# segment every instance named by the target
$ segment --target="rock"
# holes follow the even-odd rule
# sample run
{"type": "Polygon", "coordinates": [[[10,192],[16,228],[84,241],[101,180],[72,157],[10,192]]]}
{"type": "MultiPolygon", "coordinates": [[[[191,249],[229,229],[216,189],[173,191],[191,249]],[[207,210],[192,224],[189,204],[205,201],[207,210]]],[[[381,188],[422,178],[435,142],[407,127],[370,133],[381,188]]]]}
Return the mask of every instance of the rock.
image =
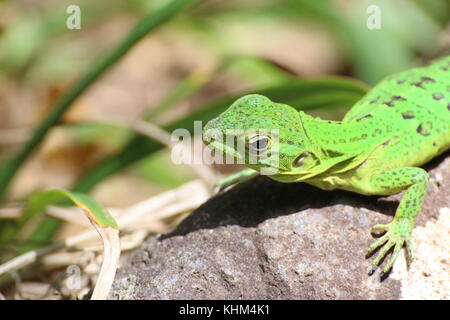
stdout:
{"type": "MultiPolygon", "coordinates": [[[[401,282],[389,275],[380,280],[378,274],[368,275],[371,259],[364,258],[367,248],[375,239],[370,234],[370,227],[378,223],[388,223],[392,218],[401,194],[389,197],[370,197],[342,191],[326,192],[303,183],[285,184],[276,182],[264,177],[259,177],[212,198],[189,216],[170,234],[148,238],[142,246],[133,252],[118,273],[111,296],[115,299],[401,299],[401,282]]],[[[427,165],[430,175],[430,183],[423,209],[417,219],[416,226],[423,226],[428,221],[437,219],[440,208],[448,207],[450,202],[450,152],[427,165]]],[[[401,255],[398,260],[405,259],[401,255]]]]}

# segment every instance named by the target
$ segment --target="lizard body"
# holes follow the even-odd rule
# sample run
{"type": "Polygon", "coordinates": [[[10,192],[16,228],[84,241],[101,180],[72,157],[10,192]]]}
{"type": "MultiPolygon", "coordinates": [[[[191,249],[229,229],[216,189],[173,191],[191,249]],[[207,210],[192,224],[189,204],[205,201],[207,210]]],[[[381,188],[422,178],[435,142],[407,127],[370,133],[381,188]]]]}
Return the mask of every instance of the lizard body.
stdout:
{"type": "Polygon", "coordinates": [[[392,222],[386,225],[375,225],[373,229],[387,232],[369,248],[368,254],[381,247],[380,251],[372,263],[374,269],[390,249],[394,252],[381,273],[386,273],[391,268],[404,244],[408,251],[408,258],[412,260],[411,234],[416,216],[420,211],[428,182],[428,172],[418,167],[450,148],[450,55],[427,66],[406,71],[387,77],[371,90],[349,110],[341,122],[318,119],[282,103],[276,103],[261,95],[247,95],[237,100],[223,113],[204,127],[203,141],[212,148],[239,159],[246,159],[245,164],[249,169],[223,181],[224,185],[248,179],[263,168],[277,169],[269,177],[280,182],[305,182],[325,190],[341,189],[367,195],[389,195],[406,190],[392,222]],[[218,139],[217,133],[223,136],[232,136],[247,146],[243,151],[218,139]],[[256,162],[249,163],[252,153],[259,157],[256,162]]]}

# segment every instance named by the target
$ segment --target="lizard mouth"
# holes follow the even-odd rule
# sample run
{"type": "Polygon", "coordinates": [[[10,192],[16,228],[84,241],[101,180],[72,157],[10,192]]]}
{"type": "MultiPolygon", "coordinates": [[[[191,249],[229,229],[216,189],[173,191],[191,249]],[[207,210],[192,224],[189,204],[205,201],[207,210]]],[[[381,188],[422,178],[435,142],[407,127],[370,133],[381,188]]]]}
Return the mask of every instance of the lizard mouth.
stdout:
{"type": "Polygon", "coordinates": [[[224,155],[228,155],[233,157],[241,161],[245,159],[243,156],[232,147],[224,143],[226,135],[215,127],[215,119],[208,122],[203,131],[202,137],[204,144],[208,146],[213,152],[219,151],[224,155]]]}
{"type": "Polygon", "coordinates": [[[243,156],[231,147],[227,145],[214,140],[215,139],[210,139],[208,140],[204,139],[204,143],[212,150],[221,152],[224,155],[229,155],[239,160],[244,161],[245,159],[243,156]]]}

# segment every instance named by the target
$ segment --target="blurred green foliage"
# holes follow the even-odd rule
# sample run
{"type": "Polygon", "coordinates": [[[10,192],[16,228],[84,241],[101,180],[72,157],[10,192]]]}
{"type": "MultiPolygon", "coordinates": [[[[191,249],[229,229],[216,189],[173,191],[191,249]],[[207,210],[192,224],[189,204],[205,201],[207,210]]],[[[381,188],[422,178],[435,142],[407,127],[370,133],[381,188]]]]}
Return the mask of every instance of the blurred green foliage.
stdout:
{"type": "Polygon", "coordinates": [[[420,58],[427,58],[435,56],[440,53],[440,46],[438,40],[439,35],[450,19],[450,2],[446,0],[377,0],[340,1],[322,0],[318,1],[302,0],[279,0],[277,1],[250,1],[247,5],[243,2],[235,1],[222,1],[222,5],[208,6],[203,10],[194,11],[193,19],[188,20],[196,29],[210,34],[208,40],[215,42],[213,46],[221,48],[224,44],[216,44],[224,40],[219,34],[224,30],[229,22],[238,20],[247,23],[251,21],[289,21],[294,23],[320,25],[335,36],[338,43],[345,52],[348,61],[353,67],[353,75],[373,85],[387,75],[409,67],[420,62],[420,58]],[[369,30],[366,26],[366,22],[369,15],[366,10],[372,4],[379,6],[381,10],[381,30],[369,30]]]}
{"type": "MultiPolygon", "coordinates": [[[[277,100],[292,104],[298,108],[328,106],[342,107],[354,102],[365,92],[365,86],[351,82],[303,82],[295,79],[295,73],[261,56],[248,54],[241,44],[253,40],[234,32],[233,25],[240,24],[256,31],[263,25],[272,26],[275,34],[279,25],[288,24],[291,28],[310,26],[323,30],[333,38],[337,56],[343,56],[341,71],[372,85],[387,75],[422,63],[448,51],[440,40],[450,19],[450,2],[446,0],[355,0],[351,1],[313,0],[204,0],[187,9],[183,8],[181,15],[172,16],[162,32],[166,35],[186,36],[218,58],[217,70],[209,70],[207,76],[194,73],[180,79],[161,101],[152,101],[153,110],[146,116],[147,120],[153,120],[173,109],[223,74],[247,84],[246,90],[262,92],[277,100]],[[367,6],[375,4],[381,7],[382,26],[380,30],[369,30],[366,26],[367,6]]],[[[79,77],[94,57],[105,51],[118,59],[111,49],[117,43],[108,43],[99,48],[97,40],[83,36],[118,21],[124,30],[110,40],[119,42],[134,23],[170,4],[169,0],[58,0],[42,1],[0,1],[0,84],[10,78],[25,86],[50,87],[79,77]],[[72,4],[81,6],[83,26],[80,32],[67,31],[65,23],[67,16],[65,9],[72,4]]],[[[189,173],[167,164],[168,152],[160,151],[161,145],[123,130],[85,124],[70,127],[82,142],[112,143],[118,152],[107,158],[78,182],[74,189],[86,192],[106,177],[141,159],[132,170],[160,187],[171,188],[193,177],[189,173]]],[[[193,120],[207,120],[225,108],[238,95],[230,95],[214,101],[203,101],[200,109],[164,126],[168,130],[191,126],[193,120]]],[[[54,232],[59,224],[53,220],[40,226],[34,238],[45,242],[54,232]]],[[[71,101],[82,93],[84,89],[75,91],[71,101]]],[[[48,127],[53,126],[60,117],[54,117],[48,127]]],[[[290,43],[285,43],[285,50],[290,50],[290,43]]],[[[35,140],[36,145],[42,140],[42,135],[35,140]]],[[[112,64],[102,66],[106,71],[112,64]]],[[[95,79],[91,77],[88,87],[95,79]]]]}
{"type": "MultiPolygon", "coordinates": [[[[355,76],[371,84],[375,83],[388,74],[409,67],[421,57],[431,57],[439,53],[438,36],[450,19],[450,2],[446,0],[377,0],[340,1],[322,0],[318,1],[304,0],[236,1],[206,1],[186,12],[172,24],[173,32],[189,32],[193,35],[199,35],[205,44],[220,54],[233,53],[240,53],[239,42],[227,37],[227,26],[235,22],[253,25],[256,29],[260,23],[270,23],[291,22],[301,24],[321,25],[336,37],[354,71],[355,76]],[[382,27],[379,31],[366,29],[367,7],[372,4],[380,5],[382,17],[382,27]]],[[[169,1],[119,0],[77,1],[61,0],[36,2],[31,5],[24,1],[4,1],[0,3],[0,9],[5,15],[10,13],[15,16],[4,25],[0,40],[0,75],[11,73],[24,77],[29,73],[37,80],[57,81],[62,78],[76,75],[78,68],[74,68],[73,62],[82,67],[96,50],[95,43],[86,42],[83,38],[67,30],[65,23],[67,16],[65,9],[70,4],[78,4],[82,11],[83,30],[87,32],[103,25],[114,19],[134,19],[163,5],[169,1]]]]}

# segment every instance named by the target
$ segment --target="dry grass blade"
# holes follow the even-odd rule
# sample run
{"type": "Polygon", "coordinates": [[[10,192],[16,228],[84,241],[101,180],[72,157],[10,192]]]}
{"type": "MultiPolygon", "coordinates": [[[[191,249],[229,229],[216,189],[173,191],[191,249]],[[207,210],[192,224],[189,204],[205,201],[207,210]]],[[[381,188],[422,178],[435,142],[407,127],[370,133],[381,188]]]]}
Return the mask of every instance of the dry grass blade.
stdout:
{"type": "Polygon", "coordinates": [[[121,251],[120,246],[119,231],[117,228],[107,227],[100,227],[96,224],[93,224],[102,238],[104,246],[104,252],[102,266],[92,295],[91,300],[103,300],[107,299],[110,290],[113,282],[118,265],[121,251]]]}
{"type": "Polygon", "coordinates": [[[0,266],[0,276],[9,272],[11,272],[24,267],[36,261],[38,257],[42,255],[60,248],[64,247],[64,243],[60,242],[48,246],[38,250],[29,251],[10,260],[1,265],[0,266]]]}
{"type": "MultiPolygon", "coordinates": [[[[171,150],[174,145],[172,141],[169,133],[163,129],[151,123],[142,120],[138,120],[131,124],[131,127],[136,131],[167,146],[171,150]]],[[[218,177],[215,173],[209,166],[203,164],[201,165],[189,165],[193,172],[207,185],[212,189],[212,183],[216,181],[218,177]]],[[[191,146],[183,143],[185,153],[191,153],[191,146]]],[[[200,161],[196,161],[199,155],[193,153],[192,155],[194,159],[193,163],[203,163],[200,161]]]]}
{"type": "MultiPolygon", "coordinates": [[[[162,218],[176,215],[196,208],[203,203],[209,198],[209,192],[205,186],[201,181],[198,180],[187,183],[175,189],[168,191],[132,206],[118,215],[117,222],[121,230],[132,230],[143,226],[143,220],[149,223],[157,221],[162,218]],[[190,203],[190,206],[182,205],[184,203],[190,203]],[[175,207],[170,207],[171,204],[175,204],[175,207]]],[[[96,236],[95,230],[87,230],[79,234],[71,237],[65,240],[66,246],[70,247],[75,246],[83,242],[93,240],[96,236]]]]}
{"type": "Polygon", "coordinates": [[[0,219],[14,219],[18,218],[22,215],[23,211],[23,207],[19,205],[13,205],[9,206],[4,206],[0,207],[0,219]]]}
{"type": "Polygon", "coordinates": [[[80,209],[75,207],[71,208],[54,206],[48,206],[46,209],[46,213],[49,215],[70,223],[87,227],[90,227],[91,224],[88,218],[84,215],[80,215],[80,209]]]}

